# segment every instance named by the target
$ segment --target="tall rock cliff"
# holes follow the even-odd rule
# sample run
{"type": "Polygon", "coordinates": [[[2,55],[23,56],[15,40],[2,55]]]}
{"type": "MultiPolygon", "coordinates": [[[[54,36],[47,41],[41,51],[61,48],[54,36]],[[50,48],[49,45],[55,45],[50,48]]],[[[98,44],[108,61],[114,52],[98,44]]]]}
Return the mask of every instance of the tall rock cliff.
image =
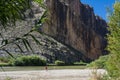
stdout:
{"type": "Polygon", "coordinates": [[[88,5],[83,4],[79,1],[81,0],[47,0],[47,4],[50,11],[49,10],[50,15],[49,13],[50,22],[49,25],[45,25],[42,29],[46,34],[48,34],[57,40],[73,48],[81,53],[88,58],[92,60],[96,59],[97,58],[101,55],[105,54],[106,41],[104,37],[106,36],[107,30],[107,25],[105,21],[98,16],[95,16],[93,9],[88,5]]]}

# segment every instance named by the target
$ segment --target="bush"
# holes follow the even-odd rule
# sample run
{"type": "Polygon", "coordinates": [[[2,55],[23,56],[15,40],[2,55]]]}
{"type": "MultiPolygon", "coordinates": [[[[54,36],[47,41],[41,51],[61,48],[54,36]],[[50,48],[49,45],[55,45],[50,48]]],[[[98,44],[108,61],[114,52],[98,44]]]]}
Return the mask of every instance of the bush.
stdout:
{"type": "Polygon", "coordinates": [[[65,62],[64,61],[56,60],[55,63],[55,65],[60,66],[64,66],[65,64],[65,62]]]}
{"type": "Polygon", "coordinates": [[[106,69],[108,72],[109,76],[113,78],[113,80],[120,80],[120,57],[118,53],[118,55],[114,54],[110,54],[110,55],[106,63],[106,69]]]}
{"type": "Polygon", "coordinates": [[[11,58],[12,57],[7,56],[5,57],[0,57],[0,62],[7,63],[8,63],[11,58]]]}
{"type": "Polygon", "coordinates": [[[102,56],[98,59],[94,61],[87,65],[89,67],[101,68],[105,68],[106,66],[106,62],[108,58],[109,55],[105,55],[107,56],[102,56]]]}
{"type": "Polygon", "coordinates": [[[74,65],[86,65],[88,64],[82,61],[79,62],[75,62],[74,65]]]}
{"type": "Polygon", "coordinates": [[[46,65],[46,61],[42,59],[38,56],[34,55],[30,56],[22,56],[15,59],[13,59],[10,61],[10,65],[11,64],[15,66],[42,66],[46,65]]]}
{"type": "Polygon", "coordinates": [[[0,67],[3,66],[11,66],[7,63],[0,63],[0,67]]]}

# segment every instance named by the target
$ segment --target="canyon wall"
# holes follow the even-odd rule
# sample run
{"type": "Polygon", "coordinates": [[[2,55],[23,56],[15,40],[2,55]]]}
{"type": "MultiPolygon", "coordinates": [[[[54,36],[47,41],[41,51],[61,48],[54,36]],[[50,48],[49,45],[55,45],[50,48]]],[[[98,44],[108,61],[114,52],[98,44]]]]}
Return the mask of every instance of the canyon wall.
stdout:
{"type": "Polygon", "coordinates": [[[97,58],[101,55],[107,54],[106,53],[106,51],[104,50],[107,44],[105,37],[108,31],[107,30],[107,25],[105,21],[101,18],[100,17],[95,15],[93,9],[93,8],[88,5],[84,4],[81,3],[80,0],[47,0],[47,5],[49,9],[49,16],[48,16],[50,20],[49,24],[44,24],[46,25],[42,28],[43,32],[51,36],[57,40],[68,46],[73,48],[81,53],[88,58],[92,60],[96,59],[97,58]]]}

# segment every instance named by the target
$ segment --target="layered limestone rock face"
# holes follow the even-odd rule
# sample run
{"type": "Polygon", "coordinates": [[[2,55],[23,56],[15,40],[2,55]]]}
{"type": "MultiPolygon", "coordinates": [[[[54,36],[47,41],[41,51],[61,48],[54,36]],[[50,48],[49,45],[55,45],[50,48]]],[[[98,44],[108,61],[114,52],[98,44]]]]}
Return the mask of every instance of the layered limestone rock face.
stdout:
{"type": "Polygon", "coordinates": [[[105,21],[98,16],[95,16],[93,9],[88,5],[83,4],[79,1],[81,0],[47,0],[47,5],[50,11],[49,10],[49,15],[50,21],[49,25],[46,24],[42,29],[45,33],[53,37],[57,40],[71,47],[80,52],[85,56],[87,56],[84,58],[88,58],[92,60],[93,60],[97,58],[101,55],[106,54],[104,48],[105,50],[106,45],[106,41],[105,38],[107,31],[107,25],[105,21]]]}

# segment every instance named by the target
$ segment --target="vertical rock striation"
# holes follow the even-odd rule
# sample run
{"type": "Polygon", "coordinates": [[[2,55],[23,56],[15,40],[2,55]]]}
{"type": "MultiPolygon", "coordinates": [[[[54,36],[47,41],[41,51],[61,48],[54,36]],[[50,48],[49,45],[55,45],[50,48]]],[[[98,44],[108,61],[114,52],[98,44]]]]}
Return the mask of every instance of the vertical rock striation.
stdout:
{"type": "Polygon", "coordinates": [[[47,0],[47,4],[50,11],[50,13],[49,18],[50,16],[50,21],[49,25],[45,25],[42,29],[46,34],[48,34],[53,37],[57,40],[75,49],[84,54],[84,56],[85,56],[90,59],[93,60],[97,58],[101,55],[105,54],[106,41],[104,37],[106,36],[107,30],[107,25],[105,21],[98,16],[95,16],[93,9],[88,5],[83,4],[78,0],[47,0]]]}

